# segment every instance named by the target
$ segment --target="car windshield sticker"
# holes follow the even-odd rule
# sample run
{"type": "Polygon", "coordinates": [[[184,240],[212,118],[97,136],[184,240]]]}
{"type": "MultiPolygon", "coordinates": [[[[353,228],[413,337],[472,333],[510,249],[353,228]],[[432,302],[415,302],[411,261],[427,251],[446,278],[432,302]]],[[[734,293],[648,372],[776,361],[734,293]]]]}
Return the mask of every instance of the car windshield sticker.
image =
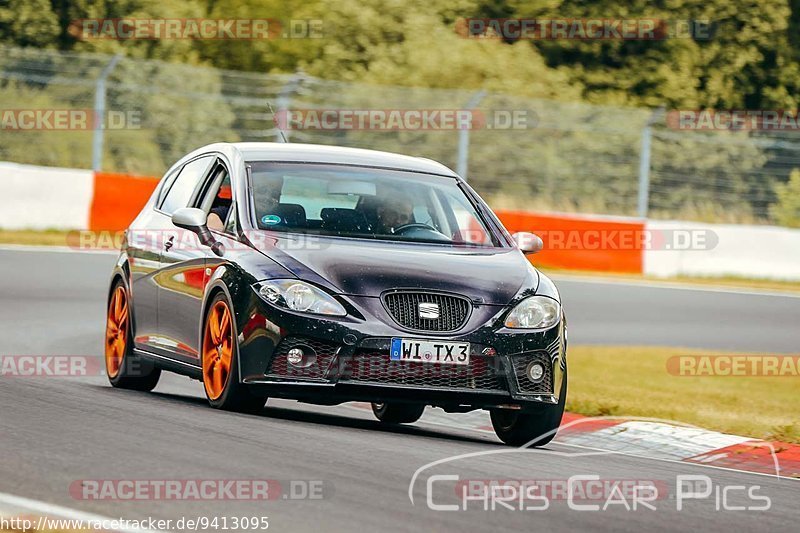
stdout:
{"type": "Polygon", "coordinates": [[[266,215],[262,217],[261,222],[266,225],[273,225],[280,224],[282,221],[281,217],[276,215],[266,215]]]}

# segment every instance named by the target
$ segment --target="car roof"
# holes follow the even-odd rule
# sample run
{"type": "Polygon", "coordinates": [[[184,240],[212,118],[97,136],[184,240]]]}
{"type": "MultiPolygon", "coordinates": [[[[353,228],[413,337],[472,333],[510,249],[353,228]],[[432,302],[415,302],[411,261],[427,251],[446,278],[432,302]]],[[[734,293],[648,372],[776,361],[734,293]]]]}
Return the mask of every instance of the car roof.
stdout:
{"type": "Polygon", "coordinates": [[[245,161],[274,161],[343,164],[406,170],[452,177],[459,177],[456,173],[444,165],[430,159],[374,150],[326,145],[292,143],[241,142],[237,143],[215,143],[194,151],[193,155],[215,150],[225,152],[237,150],[245,161]]]}

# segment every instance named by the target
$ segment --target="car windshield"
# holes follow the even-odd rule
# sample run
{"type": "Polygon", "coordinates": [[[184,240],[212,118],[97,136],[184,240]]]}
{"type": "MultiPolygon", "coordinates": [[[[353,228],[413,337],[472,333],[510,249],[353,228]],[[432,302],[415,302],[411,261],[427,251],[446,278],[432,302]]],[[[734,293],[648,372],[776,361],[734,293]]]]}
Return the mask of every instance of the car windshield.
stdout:
{"type": "Polygon", "coordinates": [[[467,246],[499,246],[498,242],[455,179],[446,177],[401,171],[325,164],[250,162],[255,220],[259,228],[274,231],[413,242],[437,243],[467,246]]]}

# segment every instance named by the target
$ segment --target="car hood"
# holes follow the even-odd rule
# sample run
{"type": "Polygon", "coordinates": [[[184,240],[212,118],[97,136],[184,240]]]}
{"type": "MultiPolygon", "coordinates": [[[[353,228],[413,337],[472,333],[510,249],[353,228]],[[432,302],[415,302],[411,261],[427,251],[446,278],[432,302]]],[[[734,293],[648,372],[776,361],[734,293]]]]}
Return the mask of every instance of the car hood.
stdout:
{"type": "Polygon", "coordinates": [[[282,236],[270,233],[270,238],[260,242],[257,248],[299,278],[325,286],[341,294],[359,296],[377,296],[389,289],[411,289],[436,290],[461,294],[477,302],[489,304],[507,305],[522,288],[535,290],[538,283],[538,272],[517,249],[485,249],[450,247],[446,246],[322,237],[315,236],[301,240],[296,236],[282,236]]]}

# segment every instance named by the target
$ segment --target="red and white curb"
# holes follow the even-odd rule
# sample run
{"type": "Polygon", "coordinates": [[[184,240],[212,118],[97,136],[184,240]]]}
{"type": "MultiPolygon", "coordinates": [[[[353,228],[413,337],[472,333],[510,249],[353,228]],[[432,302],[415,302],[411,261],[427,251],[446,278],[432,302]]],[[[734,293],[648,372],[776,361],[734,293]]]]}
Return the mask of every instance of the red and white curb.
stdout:
{"type": "Polygon", "coordinates": [[[767,441],[691,427],[642,420],[608,419],[595,419],[567,413],[557,437],[557,442],[641,456],[709,465],[724,468],[800,479],[800,446],[777,441],[767,441]]]}
{"type": "MultiPolygon", "coordinates": [[[[748,472],[800,479],[800,445],[776,441],[766,441],[665,422],[621,417],[588,417],[571,413],[566,413],[554,442],[598,450],[671,461],[680,461],[748,472]]],[[[457,429],[494,434],[486,412],[480,411],[454,415],[438,410],[428,409],[420,422],[457,429]]],[[[360,409],[371,409],[368,403],[349,404],[360,409]]]]}

